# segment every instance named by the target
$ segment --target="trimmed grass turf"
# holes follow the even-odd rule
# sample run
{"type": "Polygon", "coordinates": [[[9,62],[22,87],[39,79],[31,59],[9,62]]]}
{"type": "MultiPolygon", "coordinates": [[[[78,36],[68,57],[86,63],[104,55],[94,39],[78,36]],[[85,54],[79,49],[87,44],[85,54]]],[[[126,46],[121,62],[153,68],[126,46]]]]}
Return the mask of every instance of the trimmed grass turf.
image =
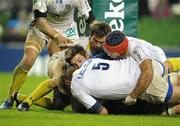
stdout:
{"type": "Polygon", "coordinates": [[[0,125],[3,126],[11,126],[13,123],[13,126],[22,126],[26,125],[31,126],[40,126],[38,125],[45,126],[145,126],[178,126],[179,123],[180,125],[180,119],[177,117],[168,117],[148,116],[127,116],[123,115],[114,116],[116,115],[106,116],[93,115],[75,114],[71,114],[63,112],[64,113],[51,111],[43,110],[45,111],[37,111],[25,112],[9,111],[5,111],[1,112],[0,119],[0,125]]]}
{"type": "MultiPolygon", "coordinates": [[[[105,116],[86,114],[76,114],[71,111],[70,107],[69,107],[64,111],[52,111],[41,108],[34,105],[29,112],[18,112],[14,106],[12,110],[0,110],[0,126],[26,126],[24,125],[31,126],[71,126],[69,125],[76,126],[145,126],[176,126],[180,125],[180,121],[179,116],[175,117],[171,117],[152,115],[147,116],[131,115],[111,115],[105,116]]],[[[11,77],[11,74],[7,73],[0,73],[0,101],[4,100],[5,96],[6,98],[7,91],[11,77]]],[[[28,77],[28,78],[25,84],[22,88],[21,92],[28,94],[42,81],[46,79],[46,77],[28,77]]]]}

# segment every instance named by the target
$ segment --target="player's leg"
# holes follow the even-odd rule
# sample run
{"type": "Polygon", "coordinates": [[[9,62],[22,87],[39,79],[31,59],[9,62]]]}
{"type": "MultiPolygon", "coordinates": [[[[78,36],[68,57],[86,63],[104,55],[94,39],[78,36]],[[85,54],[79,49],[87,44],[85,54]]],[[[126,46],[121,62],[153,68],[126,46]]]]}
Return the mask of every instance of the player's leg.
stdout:
{"type": "Polygon", "coordinates": [[[180,85],[179,87],[180,83],[180,74],[174,73],[170,74],[169,73],[168,79],[169,83],[173,84],[172,85],[172,95],[169,101],[167,102],[171,103],[175,103],[179,104],[180,102],[180,85]]]}
{"type": "MultiPolygon", "coordinates": [[[[44,97],[43,97],[34,102],[33,104],[41,107],[49,109],[52,105],[53,101],[52,98],[46,96],[44,97]]],[[[18,106],[20,102],[21,104],[27,97],[28,99],[28,95],[23,94],[19,93],[16,93],[14,97],[15,102],[16,100],[16,102],[18,106]]]]}
{"type": "Polygon", "coordinates": [[[48,72],[50,79],[48,79],[39,84],[37,88],[31,93],[29,97],[24,100],[23,103],[21,103],[18,107],[18,110],[22,111],[25,110],[27,111],[32,104],[36,101],[42,97],[46,95],[50,92],[55,88],[57,87],[60,81],[60,77],[63,72],[64,60],[62,61],[60,57],[58,57],[59,55],[54,54],[50,59],[48,63],[48,72]],[[22,108],[25,106],[20,105],[22,104],[26,104],[26,108],[22,108]]]}
{"type": "Polygon", "coordinates": [[[33,104],[37,105],[38,106],[52,110],[63,110],[66,106],[70,104],[70,101],[68,99],[70,98],[69,95],[66,95],[59,92],[57,86],[55,87],[51,87],[49,92],[47,89],[46,91],[47,87],[43,87],[47,85],[46,84],[44,85],[43,83],[39,85],[30,96],[26,96],[21,94],[18,94],[16,98],[17,101],[21,101],[22,103],[19,105],[18,105],[17,109],[20,111],[28,111],[32,105],[33,104]],[[48,94],[52,89],[53,91],[53,99],[51,99],[48,97],[44,97],[44,95],[48,94]]]}
{"type": "Polygon", "coordinates": [[[52,91],[53,87],[52,89],[51,84],[52,79],[47,79],[49,80],[46,80],[39,84],[37,88],[29,95],[31,96],[29,96],[19,105],[18,105],[17,109],[21,111],[26,110],[24,111],[28,111],[30,107],[30,105],[31,107],[33,103],[47,94],[51,91],[52,91]]]}
{"type": "Polygon", "coordinates": [[[37,57],[41,51],[45,44],[45,40],[39,37],[31,31],[29,31],[27,36],[25,44],[24,53],[23,57],[19,64],[18,64],[14,70],[12,79],[11,81],[9,90],[7,99],[0,107],[0,109],[10,109],[12,107],[13,103],[13,97],[12,99],[13,93],[14,93],[18,91],[21,87],[25,81],[28,72],[31,68],[35,61],[37,57]]]}
{"type": "Polygon", "coordinates": [[[51,57],[54,53],[55,53],[59,51],[61,51],[59,47],[51,40],[48,42],[48,52],[51,57]]]}
{"type": "Polygon", "coordinates": [[[165,63],[168,67],[171,72],[179,71],[180,69],[180,58],[178,57],[176,58],[169,58],[165,63]]]}
{"type": "Polygon", "coordinates": [[[166,111],[161,114],[166,115],[174,115],[180,113],[180,95],[179,97],[180,93],[179,94],[180,90],[180,75],[176,73],[173,73],[169,74],[167,78],[168,82],[169,83],[173,86],[171,87],[169,87],[168,91],[173,93],[168,93],[172,95],[169,101],[168,102],[168,103],[172,103],[168,107],[166,111]],[[171,105],[173,103],[178,104],[174,106],[175,105],[171,105]]]}

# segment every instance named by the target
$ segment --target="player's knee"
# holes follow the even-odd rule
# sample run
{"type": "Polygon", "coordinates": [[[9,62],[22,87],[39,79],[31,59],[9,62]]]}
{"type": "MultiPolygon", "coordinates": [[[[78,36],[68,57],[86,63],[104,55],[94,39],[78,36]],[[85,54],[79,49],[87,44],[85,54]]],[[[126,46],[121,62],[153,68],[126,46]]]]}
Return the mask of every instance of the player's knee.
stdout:
{"type": "Polygon", "coordinates": [[[22,60],[20,64],[20,68],[23,70],[28,72],[28,71],[32,68],[34,61],[28,59],[26,60],[22,60]]]}
{"type": "Polygon", "coordinates": [[[58,87],[58,85],[60,81],[61,80],[57,77],[50,79],[52,80],[50,85],[53,89],[54,88],[58,87]]]}

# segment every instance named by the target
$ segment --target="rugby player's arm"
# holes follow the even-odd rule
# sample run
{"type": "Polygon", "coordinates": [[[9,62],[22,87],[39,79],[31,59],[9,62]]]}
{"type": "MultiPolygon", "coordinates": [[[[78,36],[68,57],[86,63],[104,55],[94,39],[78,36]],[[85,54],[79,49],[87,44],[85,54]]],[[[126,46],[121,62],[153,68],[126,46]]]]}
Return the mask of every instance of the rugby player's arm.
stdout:
{"type": "Polygon", "coordinates": [[[87,19],[86,18],[86,23],[90,24],[95,21],[96,21],[96,19],[94,15],[93,14],[92,9],[89,13],[89,15],[87,19]]]}
{"type": "Polygon", "coordinates": [[[94,113],[96,113],[102,115],[107,115],[108,113],[107,109],[104,107],[98,102],[96,102],[89,110],[94,113]]]}
{"type": "Polygon", "coordinates": [[[87,93],[82,88],[78,83],[77,86],[73,80],[71,83],[71,91],[72,95],[78,99],[87,109],[89,112],[103,115],[107,115],[108,113],[107,109],[100,104],[96,99],[87,93]]]}
{"type": "Polygon", "coordinates": [[[152,80],[153,76],[153,72],[152,61],[151,59],[145,59],[139,66],[141,70],[141,74],[139,78],[135,88],[134,89],[131,93],[130,95],[131,97],[136,99],[136,98],[142,94],[147,88],[152,80]]]}
{"type": "Polygon", "coordinates": [[[72,2],[75,7],[76,9],[77,7],[77,9],[85,19],[86,21],[86,23],[90,24],[94,21],[96,20],[95,16],[94,16],[91,8],[89,4],[88,0],[73,0],[72,2]]]}
{"type": "Polygon", "coordinates": [[[55,39],[56,35],[60,35],[55,29],[50,26],[46,19],[47,13],[48,12],[43,13],[38,10],[35,10],[33,11],[35,20],[34,21],[36,27],[42,32],[46,35],[50,37],[51,39],[55,39]]]}

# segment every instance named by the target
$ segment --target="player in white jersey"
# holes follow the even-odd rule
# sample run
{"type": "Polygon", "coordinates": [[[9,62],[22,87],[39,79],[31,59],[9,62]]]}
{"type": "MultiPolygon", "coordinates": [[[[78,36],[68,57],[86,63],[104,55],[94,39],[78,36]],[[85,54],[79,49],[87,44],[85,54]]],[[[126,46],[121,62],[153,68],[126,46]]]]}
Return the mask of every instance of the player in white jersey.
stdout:
{"type": "MultiPolygon", "coordinates": [[[[152,61],[151,59],[154,59],[160,62],[165,64],[166,68],[168,65],[168,69],[171,71],[174,71],[173,67],[178,65],[180,63],[180,59],[176,58],[176,63],[172,65],[173,62],[168,61],[162,49],[149,43],[148,42],[141,39],[136,38],[132,37],[127,37],[120,31],[113,31],[108,35],[106,39],[106,43],[104,45],[104,49],[108,56],[109,56],[115,59],[123,58],[129,56],[133,57],[139,65],[141,69],[141,79],[139,79],[135,88],[129,96],[125,99],[125,103],[131,105],[131,104],[135,104],[136,100],[137,97],[141,95],[143,91],[147,88],[151,81],[153,76],[152,61]]],[[[168,70],[164,72],[166,73],[169,71],[168,70]]]]}
{"type": "MultiPolygon", "coordinates": [[[[37,101],[52,90],[56,90],[60,82],[59,82],[63,72],[63,67],[65,63],[64,58],[65,60],[64,53],[66,51],[58,51],[52,55],[48,62],[48,74],[50,78],[49,80],[51,80],[51,83],[47,83],[47,79],[41,83],[39,85],[30,95],[29,97],[25,97],[21,94],[19,92],[17,96],[15,99],[22,102],[23,100],[23,102],[18,108],[18,110],[28,110],[32,104],[33,103],[40,106],[45,107],[43,106],[48,105],[46,108],[48,108],[49,105],[50,104],[43,103],[37,101]],[[25,107],[24,109],[23,106],[23,104],[27,104],[28,105],[24,105],[25,107]],[[44,105],[42,104],[46,104],[44,105]],[[28,109],[25,109],[26,108],[28,109]]],[[[103,51],[103,44],[105,40],[106,36],[111,30],[110,26],[106,23],[102,21],[93,21],[93,22],[90,26],[90,33],[89,42],[84,42],[86,43],[82,45],[87,45],[84,47],[90,56],[92,56],[99,53],[103,51]]],[[[59,88],[60,92],[63,93],[65,92],[63,90],[59,88]]],[[[56,94],[58,94],[57,92],[56,94]]],[[[54,97],[56,97],[55,95],[54,97]]],[[[58,97],[60,97],[59,95],[58,97]]]]}
{"type": "MultiPolygon", "coordinates": [[[[0,109],[9,109],[12,107],[13,103],[13,97],[14,93],[18,91],[24,83],[28,73],[47,41],[51,44],[49,45],[50,49],[50,55],[57,51],[61,51],[64,49],[63,47],[68,45],[77,44],[78,36],[77,27],[73,17],[75,8],[76,10],[77,8],[80,12],[85,18],[88,23],[91,23],[94,19],[93,15],[92,17],[92,12],[87,0],[33,0],[33,8],[34,18],[30,25],[30,26],[25,43],[24,54],[22,59],[15,69],[14,71],[12,80],[10,86],[7,99],[4,101],[0,107],[0,109]],[[61,50],[58,46],[62,47],[61,50]],[[56,45],[52,44],[56,42],[56,45]]],[[[51,83],[49,79],[46,83],[51,83]]]]}
{"type": "MultiPolygon", "coordinates": [[[[101,114],[108,114],[107,110],[102,105],[98,103],[96,99],[120,99],[125,97],[129,95],[136,86],[137,82],[140,78],[141,71],[138,64],[132,57],[128,57],[124,59],[118,60],[112,60],[94,59],[96,58],[87,60],[86,55],[82,53],[72,54],[71,51],[67,51],[66,56],[66,60],[71,64],[78,65],[76,66],[81,67],[73,73],[73,77],[70,85],[72,94],[79,99],[80,102],[88,109],[90,109],[95,112],[101,114]]],[[[138,98],[144,100],[155,103],[167,102],[170,103],[179,103],[180,95],[179,91],[180,89],[180,75],[174,73],[168,75],[163,78],[162,75],[164,74],[165,68],[160,62],[153,60],[152,59],[153,78],[148,87],[138,98]]],[[[71,50],[72,48],[68,49],[71,50]]]]}

